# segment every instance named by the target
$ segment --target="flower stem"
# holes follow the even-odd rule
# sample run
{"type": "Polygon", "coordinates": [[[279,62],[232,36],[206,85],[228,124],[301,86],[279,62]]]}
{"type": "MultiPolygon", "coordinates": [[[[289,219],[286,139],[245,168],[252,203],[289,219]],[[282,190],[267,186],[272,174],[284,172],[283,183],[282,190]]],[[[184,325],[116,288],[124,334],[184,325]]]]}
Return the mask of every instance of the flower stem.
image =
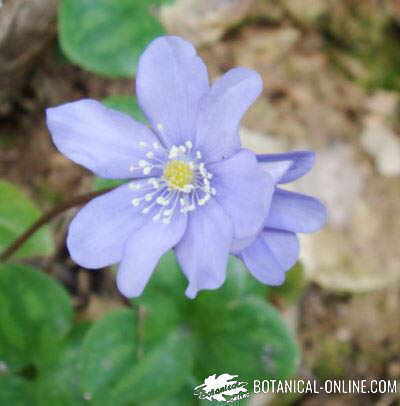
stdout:
{"type": "Polygon", "coordinates": [[[39,229],[60,214],[69,209],[86,203],[90,200],[111,190],[113,188],[109,188],[98,191],[92,192],[77,196],[72,199],[68,201],[64,202],[45,213],[28,229],[22,234],[13,242],[8,246],[0,256],[0,262],[3,262],[7,260],[39,229]]]}

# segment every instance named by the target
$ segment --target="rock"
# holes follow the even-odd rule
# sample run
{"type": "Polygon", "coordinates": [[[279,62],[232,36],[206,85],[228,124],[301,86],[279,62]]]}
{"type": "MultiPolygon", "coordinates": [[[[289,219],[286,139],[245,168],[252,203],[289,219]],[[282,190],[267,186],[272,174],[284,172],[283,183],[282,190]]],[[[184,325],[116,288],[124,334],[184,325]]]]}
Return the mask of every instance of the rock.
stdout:
{"type": "Polygon", "coordinates": [[[281,0],[281,2],[286,9],[287,9],[291,16],[295,18],[299,22],[305,25],[309,25],[317,22],[319,18],[329,11],[329,0],[281,0]]]}
{"type": "Polygon", "coordinates": [[[171,5],[163,6],[160,11],[160,18],[169,33],[180,36],[190,41],[197,46],[214,42],[221,38],[228,29],[245,17],[254,1],[252,0],[204,0],[200,1],[194,0],[178,0],[171,5]]]}
{"type": "Polygon", "coordinates": [[[382,120],[379,116],[369,116],[365,121],[365,127],[362,134],[361,144],[366,151],[373,156],[379,173],[385,176],[400,176],[400,137],[393,132],[382,120]]]}
{"type": "MultiPolygon", "coordinates": [[[[353,292],[365,292],[391,286],[399,281],[400,255],[398,248],[398,242],[400,238],[400,223],[392,220],[400,215],[398,203],[400,197],[398,187],[395,182],[376,177],[373,173],[368,173],[364,180],[362,191],[350,213],[346,213],[347,222],[339,227],[331,224],[331,219],[325,228],[316,234],[301,236],[301,256],[307,276],[329,290],[353,292]]],[[[314,194],[318,196],[322,193],[317,184],[314,188],[314,194]]],[[[328,204],[328,214],[333,209],[328,204]]],[[[327,184],[333,188],[338,186],[327,184]]]]}
{"type": "Polygon", "coordinates": [[[364,137],[359,135],[365,130],[368,118],[377,116],[381,124],[394,135],[390,125],[396,117],[397,95],[390,92],[376,92],[371,96],[357,83],[350,81],[334,68],[321,47],[318,36],[312,31],[303,32],[284,22],[279,25],[269,25],[262,27],[255,25],[244,26],[234,41],[223,44],[216,50],[212,46],[207,57],[211,64],[223,52],[232,57],[233,65],[245,66],[258,70],[264,81],[264,91],[247,113],[243,122],[242,137],[243,145],[258,153],[272,153],[300,149],[310,149],[316,152],[316,165],[309,174],[287,186],[291,189],[318,197],[326,203],[329,217],[327,226],[318,233],[301,236],[301,257],[307,278],[329,290],[354,292],[371,291],[389,286],[400,280],[400,253],[397,246],[400,236],[400,222],[393,220],[400,217],[400,194],[397,177],[384,176],[376,170],[363,148],[364,137]]]}
{"type": "Polygon", "coordinates": [[[387,118],[392,119],[397,112],[397,108],[399,104],[399,94],[396,92],[385,91],[379,90],[381,91],[376,91],[373,95],[368,98],[366,102],[366,107],[370,113],[379,115],[386,119],[387,118]]]}
{"type": "Polygon", "coordinates": [[[287,26],[276,28],[261,29],[257,27],[248,27],[243,33],[246,46],[240,46],[235,49],[235,55],[236,59],[247,66],[260,70],[267,65],[272,66],[280,62],[296,43],[300,38],[300,33],[296,28],[287,26]],[[259,65],[264,65],[259,67],[259,65]]]}
{"type": "Polygon", "coordinates": [[[356,151],[352,146],[342,142],[334,144],[317,152],[315,166],[307,175],[296,182],[296,189],[300,192],[317,196],[326,204],[329,210],[329,224],[336,229],[345,228],[348,222],[360,207],[362,200],[362,191],[366,177],[366,170],[356,158],[356,151]]]}
{"type": "Polygon", "coordinates": [[[284,141],[280,140],[276,137],[270,135],[266,135],[250,130],[243,126],[240,130],[240,134],[243,146],[257,153],[276,153],[283,152],[287,149],[284,141]]]}

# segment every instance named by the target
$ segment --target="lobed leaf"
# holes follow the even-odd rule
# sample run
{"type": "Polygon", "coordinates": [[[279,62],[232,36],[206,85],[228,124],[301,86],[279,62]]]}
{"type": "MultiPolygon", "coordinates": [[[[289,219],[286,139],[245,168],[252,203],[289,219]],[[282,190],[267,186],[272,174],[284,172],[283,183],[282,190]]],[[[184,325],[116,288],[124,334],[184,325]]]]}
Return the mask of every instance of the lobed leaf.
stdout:
{"type": "MultiPolygon", "coordinates": [[[[40,210],[36,208],[32,201],[18,188],[14,185],[5,181],[0,181],[0,252],[2,251],[34,223],[39,218],[41,214],[40,210]]],[[[50,255],[54,249],[54,245],[49,226],[44,226],[39,230],[29,239],[21,247],[14,255],[15,258],[19,258],[50,255]]]]}
{"type": "Polygon", "coordinates": [[[33,365],[37,367],[51,363],[58,349],[61,342],[70,329],[72,321],[72,308],[69,297],[63,288],[55,281],[39,270],[29,266],[5,264],[0,264],[0,316],[0,359],[6,363],[11,371],[33,365]]]}
{"type": "Polygon", "coordinates": [[[138,59],[143,50],[152,39],[163,34],[164,30],[161,24],[153,15],[154,3],[144,0],[84,0],[62,0],[59,15],[59,32],[61,47],[70,60],[93,72],[113,77],[131,77],[135,73],[138,59]]]}

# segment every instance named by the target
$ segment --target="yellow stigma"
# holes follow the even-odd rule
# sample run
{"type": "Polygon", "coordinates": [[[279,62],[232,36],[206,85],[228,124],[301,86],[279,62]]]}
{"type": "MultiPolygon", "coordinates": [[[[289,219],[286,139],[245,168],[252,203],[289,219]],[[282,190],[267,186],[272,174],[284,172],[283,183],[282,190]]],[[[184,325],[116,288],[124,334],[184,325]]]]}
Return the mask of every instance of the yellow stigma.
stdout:
{"type": "Polygon", "coordinates": [[[194,176],[193,170],[190,165],[186,162],[179,160],[172,160],[167,163],[164,169],[164,178],[167,182],[169,187],[175,189],[182,189],[186,186],[192,183],[194,176]]]}

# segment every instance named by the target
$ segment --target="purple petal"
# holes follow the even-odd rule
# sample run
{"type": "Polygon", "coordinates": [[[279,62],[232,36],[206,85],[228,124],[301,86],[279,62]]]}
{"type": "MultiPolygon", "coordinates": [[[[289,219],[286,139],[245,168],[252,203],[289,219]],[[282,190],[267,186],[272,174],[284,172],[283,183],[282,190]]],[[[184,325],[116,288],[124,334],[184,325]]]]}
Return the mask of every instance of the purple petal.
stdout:
{"type": "Polygon", "coordinates": [[[195,297],[200,289],[215,289],[221,286],[225,279],[226,269],[228,260],[229,250],[232,241],[233,233],[233,228],[230,220],[221,207],[215,200],[211,199],[205,206],[199,208],[190,214],[186,231],[182,239],[176,247],[175,252],[178,260],[184,273],[189,281],[189,285],[186,291],[186,295],[191,298],[195,297]]]}
{"type": "Polygon", "coordinates": [[[150,144],[159,140],[149,129],[126,114],[107,108],[95,100],[86,99],[47,109],[47,124],[52,136],[53,140],[59,151],[75,162],[89,169],[99,176],[105,178],[129,178],[139,174],[129,170],[132,164],[145,157],[146,150],[140,147],[139,142],[150,144]]]}
{"type": "Polygon", "coordinates": [[[127,297],[137,297],[142,293],[156,266],[161,256],[178,243],[182,236],[185,230],[187,222],[187,215],[179,215],[173,218],[171,224],[165,224],[161,222],[156,222],[150,219],[144,226],[139,229],[134,230],[126,244],[123,257],[117,273],[117,284],[118,288],[123,295],[127,297]]]}
{"type": "Polygon", "coordinates": [[[276,184],[280,183],[280,181],[288,171],[292,165],[292,161],[286,160],[282,160],[284,161],[268,162],[264,162],[260,163],[261,168],[270,175],[275,185],[276,184]]]}
{"type": "Polygon", "coordinates": [[[74,261],[86,268],[99,268],[111,265],[120,261],[122,257],[124,245],[128,238],[134,230],[142,226],[145,218],[140,212],[138,207],[134,207],[131,202],[133,198],[138,196],[138,192],[131,190],[128,185],[123,185],[107,193],[92,200],[81,209],[70,224],[67,240],[67,245],[71,256],[74,261]]]}
{"type": "Polygon", "coordinates": [[[270,209],[269,214],[265,222],[265,227],[296,232],[310,233],[319,230],[326,222],[327,215],[325,206],[318,200],[310,196],[305,195],[284,190],[277,188],[273,196],[270,209]]]}
{"type": "Polygon", "coordinates": [[[262,80],[259,74],[252,70],[244,68],[236,68],[229,71],[214,83],[209,93],[201,102],[200,111],[197,126],[196,145],[201,150],[206,162],[215,162],[230,156],[239,150],[241,145],[238,131],[240,121],[243,115],[258,96],[262,90],[263,85],[262,80]]]}
{"type": "Polygon", "coordinates": [[[294,233],[269,229],[265,229],[253,243],[253,244],[243,250],[241,257],[251,273],[254,277],[263,283],[270,285],[279,285],[283,283],[285,278],[285,272],[291,268],[296,262],[299,256],[299,245],[297,237],[294,233]]]}
{"type": "Polygon", "coordinates": [[[283,163],[291,163],[288,169],[277,179],[277,183],[286,183],[291,182],[304,175],[313,167],[315,160],[315,153],[310,151],[293,151],[288,153],[274,154],[267,154],[257,155],[258,160],[266,171],[277,171],[277,168],[282,168],[283,163]]]}
{"type": "Polygon", "coordinates": [[[167,148],[175,144],[180,144],[193,138],[198,111],[199,102],[202,96],[208,92],[209,88],[207,69],[191,44],[178,37],[170,36],[165,36],[156,39],[149,45],[139,60],[136,83],[136,90],[138,101],[149,120],[153,128],[159,135],[167,148]]]}
{"type": "Polygon", "coordinates": [[[267,245],[277,261],[281,265],[283,270],[286,271],[290,269],[297,261],[299,257],[299,242],[297,237],[295,233],[279,230],[265,228],[261,235],[267,245]]]}
{"type": "Polygon", "coordinates": [[[258,233],[265,219],[265,214],[268,210],[273,192],[273,183],[271,177],[262,170],[258,164],[254,154],[250,151],[244,149],[230,158],[222,161],[218,163],[209,165],[208,168],[214,176],[212,180],[212,185],[216,190],[216,194],[215,198],[221,205],[233,222],[234,228],[234,239],[241,239],[250,237],[258,233]]]}
{"type": "Polygon", "coordinates": [[[251,274],[262,283],[273,286],[283,284],[285,277],[285,271],[282,266],[277,260],[269,247],[260,235],[250,246],[243,250],[240,256],[251,274]]]}
{"type": "Polygon", "coordinates": [[[250,245],[251,245],[254,240],[255,240],[257,236],[253,236],[249,237],[240,239],[235,239],[233,240],[230,248],[230,252],[233,254],[238,254],[244,249],[250,245]]]}

